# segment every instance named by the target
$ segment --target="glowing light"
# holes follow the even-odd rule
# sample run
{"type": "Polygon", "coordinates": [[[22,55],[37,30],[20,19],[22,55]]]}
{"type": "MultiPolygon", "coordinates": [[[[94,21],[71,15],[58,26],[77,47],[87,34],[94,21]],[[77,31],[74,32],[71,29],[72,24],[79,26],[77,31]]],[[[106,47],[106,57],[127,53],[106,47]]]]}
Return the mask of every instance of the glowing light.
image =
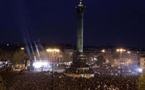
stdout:
{"type": "Polygon", "coordinates": [[[10,46],[9,42],[8,44],[7,42],[6,46],[10,46]]]}
{"type": "MultiPolygon", "coordinates": [[[[33,67],[36,69],[41,69],[49,70],[50,69],[50,65],[49,62],[41,61],[37,61],[33,63],[33,67]]],[[[43,71],[45,70],[41,70],[43,71]]]]}
{"type": "Polygon", "coordinates": [[[25,50],[25,48],[23,47],[19,48],[22,50],[25,50]]]}
{"type": "Polygon", "coordinates": [[[143,72],[143,69],[142,68],[138,68],[138,72],[141,73],[143,72]]]}
{"type": "Polygon", "coordinates": [[[119,53],[126,52],[126,49],[120,48],[115,50],[117,51],[115,52],[121,52],[119,53]]]}
{"type": "Polygon", "coordinates": [[[46,49],[46,52],[51,53],[56,52],[54,53],[59,53],[60,51],[60,49],[54,48],[50,48],[46,49]]]}
{"type": "Polygon", "coordinates": [[[104,49],[100,51],[103,53],[105,53],[107,51],[104,49]]]}
{"type": "Polygon", "coordinates": [[[131,51],[127,51],[128,54],[131,54],[131,51]]]}
{"type": "Polygon", "coordinates": [[[120,50],[121,49],[117,49],[116,52],[119,52],[120,50]]]}

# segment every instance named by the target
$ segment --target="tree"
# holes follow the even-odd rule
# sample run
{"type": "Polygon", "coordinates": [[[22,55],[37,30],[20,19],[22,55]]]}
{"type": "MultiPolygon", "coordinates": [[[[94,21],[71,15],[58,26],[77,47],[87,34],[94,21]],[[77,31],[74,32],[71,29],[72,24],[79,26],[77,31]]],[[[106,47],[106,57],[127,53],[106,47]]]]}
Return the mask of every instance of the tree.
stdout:
{"type": "Polygon", "coordinates": [[[8,51],[0,48],[0,60],[10,60],[11,59],[13,55],[13,51],[8,51]]]}
{"type": "Polygon", "coordinates": [[[26,65],[26,64],[28,57],[26,53],[24,51],[20,50],[18,51],[17,51],[13,54],[12,63],[15,64],[22,64],[22,63],[26,65]]]}

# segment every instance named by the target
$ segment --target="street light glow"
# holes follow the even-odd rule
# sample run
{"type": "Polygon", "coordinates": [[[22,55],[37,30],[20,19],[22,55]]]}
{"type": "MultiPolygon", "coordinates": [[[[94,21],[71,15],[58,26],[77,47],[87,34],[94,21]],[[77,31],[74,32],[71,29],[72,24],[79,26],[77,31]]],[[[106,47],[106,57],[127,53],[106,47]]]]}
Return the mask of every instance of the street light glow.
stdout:
{"type": "Polygon", "coordinates": [[[131,51],[127,51],[128,54],[131,54],[131,51]]]}
{"type": "Polygon", "coordinates": [[[25,50],[25,48],[23,47],[19,48],[22,50],[25,50]]]}
{"type": "Polygon", "coordinates": [[[115,52],[121,52],[119,53],[126,52],[126,49],[120,48],[115,50],[117,51],[115,52]]]}
{"type": "Polygon", "coordinates": [[[100,51],[103,53],[105,53],[107,51],[104,49],[100,51]]]}
{"type": "Polygon", "coordinates": [[[60,51],[60,49],[54,48],[49,48],[45,50],[47,51],[45,52],[52,53],[52,52],[59,53],[60,51]]]}

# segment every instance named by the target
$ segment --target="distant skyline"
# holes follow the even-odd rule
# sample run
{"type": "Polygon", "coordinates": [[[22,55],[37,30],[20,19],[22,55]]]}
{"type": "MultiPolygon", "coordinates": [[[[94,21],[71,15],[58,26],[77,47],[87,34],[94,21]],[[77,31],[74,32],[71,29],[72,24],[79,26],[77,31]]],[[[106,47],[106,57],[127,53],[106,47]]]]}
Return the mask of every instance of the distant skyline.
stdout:
{"type": "MultiPolygon", "coordinates": [[[[4,0],[0,2],[0,41],[23,42],[24,39],[30,39],[30,37],[35,41],[39,40],[43,42],[54,43],[62,43],[71,44],[75,45],[76,41],[76,26],[75,7],[77,3],[77,0],[10,0],[8,1],[4,0]],[[26,36],[26,32],[29,32],[30,36],[26,36]]],[[[86,8],[84,21],[85,25],[84,29],[85,39],[85,45],[90,46],[113,45],[127,47],[132,47],[145,48],[145,1],[143,0],[85,0],[85,1],[87,8],[86,8]]]]}

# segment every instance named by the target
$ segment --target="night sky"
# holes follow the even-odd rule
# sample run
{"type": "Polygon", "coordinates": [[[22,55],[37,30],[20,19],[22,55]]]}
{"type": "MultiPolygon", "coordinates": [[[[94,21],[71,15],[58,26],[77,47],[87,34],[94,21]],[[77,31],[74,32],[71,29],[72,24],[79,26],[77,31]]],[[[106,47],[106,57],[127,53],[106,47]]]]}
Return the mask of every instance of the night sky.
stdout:
{"type": "MultiPolygon", "coordinates": [[[[0,40],[2,41],[6,41],[21,42],[26,38],[28,39],[26,32],[28,32],[31,38],[31,39],[36,41],[39,40],[43,42],[54,43],[58,43],[75,44],[76,40],[76,16],[75,9],[76,1],[78,0],[0,0],[0,40]]],[[[85,25],[85,45],[90,45],[97,46],[106,45],[127,46],[134,47],[145,48],[145,0],[85,0],[86,5],[87,7],[86,9],[84,21],[85,25]]]]}

